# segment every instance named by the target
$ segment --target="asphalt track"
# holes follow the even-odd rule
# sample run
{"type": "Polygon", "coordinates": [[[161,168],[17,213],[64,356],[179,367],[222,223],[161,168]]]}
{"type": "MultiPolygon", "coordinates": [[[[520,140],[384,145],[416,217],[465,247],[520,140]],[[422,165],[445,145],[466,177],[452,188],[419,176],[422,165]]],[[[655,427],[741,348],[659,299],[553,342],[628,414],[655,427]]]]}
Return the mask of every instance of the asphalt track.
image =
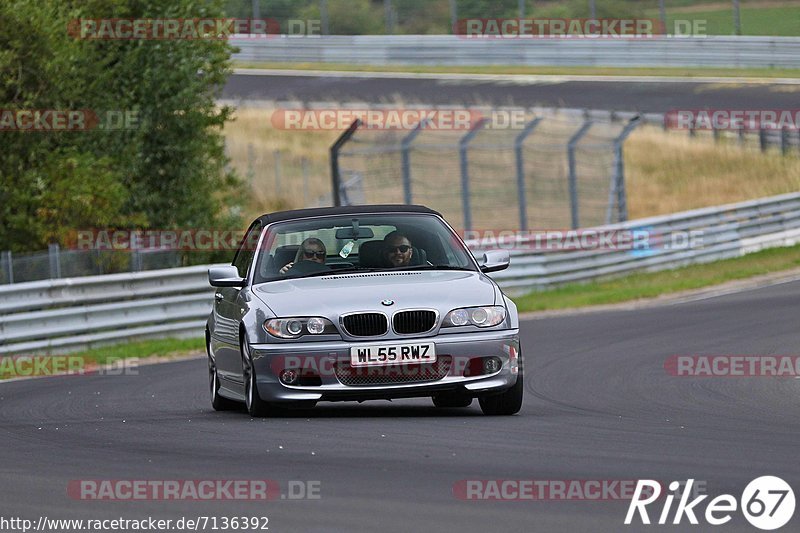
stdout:
{"type": "MultiPolygon", "coordinates": [[[[800,436],[800,380],[789,378],[676,378],[665,373],[664,360],[673,354],[798,354],[800,283],[794,282],[700,301],[629,311],[605,312],[523,321],[522,335],[526,359],[527,396],[520,415],[494,418],[482,416],[478,408],[436,410],[428,400],[325,404],[285,419],[253,419],[241,412],[213,413],[207,398],[205,361],[198,359],[139,368],[139,375],[59,377],[0,384],[0,516],[67,518],[177,518],[181,516],[269,516],[270,531],[598,531],[635,531],[649,528],[622,526],[628,504],[618,501],[464,501],[453,497],[453,483],[463,479],[630,480],[646,477],[667,481],[691,478],[706,481],[708,494],[732,493],[737,499],[750,479],[776,474],[800,490],[800,462],[796,461],[800,436]],[[285,490],[289,480],[320,480],[320,500],[253,502],[134,501],[112,502],[72,500],[65,490],[70,479],[273,479],[285,490]]],[[[737,512],[732,522],[723,527],[697,526],[692,531],[757,531],[737,512]]],[[[798,513],[783,530],[798,530],[798,513]]],[[[648,529],[690,530],[684,519],[683,525],[648,529]]]]}
{"type": "Polygon", "coordinates": [[[775,82],[771,83],[721,82],[678,80],[636,79],[583,81],[572,78],[546,77],[527,77],[496,79],[389,77],[382,75],[374,77],[325,75],[269,75],[235,74],[230,76],[221,94],[222,99],[238,101],[244,100],[357,101],[372,103],[400,102],[439,105],[504,105],[578,108],[659,113],[680,109],[796,109],[800,85],[775,82]]]}

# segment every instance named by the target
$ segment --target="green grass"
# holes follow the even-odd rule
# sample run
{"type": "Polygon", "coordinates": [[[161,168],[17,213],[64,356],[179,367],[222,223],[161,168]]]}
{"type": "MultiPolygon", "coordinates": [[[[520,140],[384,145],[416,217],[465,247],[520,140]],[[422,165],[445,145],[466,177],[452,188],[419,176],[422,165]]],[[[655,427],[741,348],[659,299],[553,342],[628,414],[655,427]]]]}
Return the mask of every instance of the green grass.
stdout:
{"type": "MultiPolygon", "coordinates": [[[[65,357],[70,363],[62,362],[63,365],[70,364],[92,367],[96,365],[110,364],[125,359],[137,358],[142,359],[154,357],[169,357],[186,355],[205,351],[205,346],[203,337],[179,339],[170,338],[131,342],[101,347],[69,354],[65,357]]],[[[0,357],[0,380],[11,378],[19,376],[15,370],[22,370],[27,375],[31,375],[26,367],[18,367],[9,363],[5,357],[0,357]]],[[[42,355],[41,358],[45,359],[50,356],[42,355]]],[[[70,369],[76,370],[71,365],[70,369]]]]}
{"type": "Polygon", "coordinates": [[[726,282],[800,267],[800,245],[790,247],[769,249],[736,258],[698,265],[693,265],[673,270],[650,273],[637,273],[616,279],[582,284],[575,283],[544,291],[531,293],[514,298],[520,312],[524,312],[563,309],[626,302],[636,300],[654,298],[662,295],[717,285],[726,282]]]}
{"type": "Polygon", "coordinates": [[[442,73],[469,74],[551,75],[598,76],[652,76],[675,77],[736,77],[759,78],[800,78],[800,69],[751,68],[747,69],[723,68],[624,67],[549,67],[501,66],[422,66],[396,65],[360,65],[329,63],[242,62],[234,64],[238,68],[251,68],[287,70],[309,70],[365,72],[442,73]]]}
{"type": "MultiPolygon", "coordinates": [[[[759,36],[800,36],[800,6],[784,6],[782,7],[741,7],[740,12],[741,30],[743,35],[759,36]]],[[[728,8],[705,11],[677,12],[668,12],[667,21],[668,32],[673,30],[675,20],[706,20],[705,34],[710,35],[732,35],[734,31],[732,8],[728,8]]],[[[657,10],[648,14],[657,18],[658,14],[657,10]]]]}
{"type": "Polygon", "coordinates": [[[205,351],[205,343],[202,337],[178,339],[173,338],[149,340],[126,343],[97,348],[72,354],[101,365],[121,359],[187,355],[192,353],[205,351]]]}

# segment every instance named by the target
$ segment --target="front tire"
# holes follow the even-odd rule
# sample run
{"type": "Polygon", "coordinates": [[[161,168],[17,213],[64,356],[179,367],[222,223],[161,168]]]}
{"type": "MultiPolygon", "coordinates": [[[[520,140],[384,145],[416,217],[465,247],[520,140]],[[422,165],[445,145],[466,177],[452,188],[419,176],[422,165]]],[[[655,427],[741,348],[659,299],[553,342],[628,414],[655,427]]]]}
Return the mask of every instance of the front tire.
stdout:
{"type": "Polygon", "coordinates": [[[506,416],[515,414],[520,411],[522,405],[524,385],[523,384],[523,375],[521,365],[515,385],[502,393],[479,398],[479,403],[482,410],[485,415],[494,416],[506,416]]]}
{"type": "Polygon", "coordinates": [[[243,370],[245,405],[248,412],[252,417],[266,417],[278,415],[282,411],[273,404],[264,401],[260,398],[257,387],[257,377],[250,353],[249,344],[243,333],[241,343],[241,349],[243,370]]]}
{"type": "Polygon", "coordinates": [[[228,411],[238,409],[240,409],[241,404],[232,400],[223,397],[219,395],[220,384],[215,363],[208,354],[209,384],[212,408],[216,411],[228,411]]]}

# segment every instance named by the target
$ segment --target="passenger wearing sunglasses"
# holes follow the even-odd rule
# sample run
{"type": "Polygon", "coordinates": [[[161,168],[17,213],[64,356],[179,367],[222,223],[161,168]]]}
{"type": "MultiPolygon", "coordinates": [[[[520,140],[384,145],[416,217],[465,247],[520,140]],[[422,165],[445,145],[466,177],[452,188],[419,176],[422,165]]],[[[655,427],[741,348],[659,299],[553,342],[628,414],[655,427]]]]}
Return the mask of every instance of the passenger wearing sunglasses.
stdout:
{"type": "Polygon", "coordinates": [[[304,240],[301,244],[295,257],[294,261],[287,264],[278,271],[282,274],[286,274],[296,263],[303,261],[311,261],[320,264],[325,264],[327,254],[325,245],[320,239],[311,237],[304,240]]]}
{"type": "Polygon", "coordinates": [[[398,231],[393,231],[384,237],[384,257],[391,267],[402,267],[410,265],[414,250],[409,239],[404,235],[398,231]]]}

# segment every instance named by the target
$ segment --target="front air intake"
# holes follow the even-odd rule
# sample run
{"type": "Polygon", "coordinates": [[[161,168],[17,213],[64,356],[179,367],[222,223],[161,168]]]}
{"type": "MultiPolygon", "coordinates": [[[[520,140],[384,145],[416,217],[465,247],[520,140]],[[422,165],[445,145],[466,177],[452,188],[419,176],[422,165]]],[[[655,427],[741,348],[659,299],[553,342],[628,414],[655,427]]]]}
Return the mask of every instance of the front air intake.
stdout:
{"type": "Polygon", "coordinates": [[[393,328],[396,333],[401,334],[409,334],[424,333],[432,330],[435,325],[436,319],[436,312],[428,310],[412,310],[408,311],[402,311],[395,314],[393,318],[393,328]]]}
{"type": "Polygon", "coordinates": [[[358,313],[348,315],[342,318],[342,324],[345,330],[349,335],[360,337],[384,335],[388,330],[388,322],[386,316],[380,313],[358,313]]]}

